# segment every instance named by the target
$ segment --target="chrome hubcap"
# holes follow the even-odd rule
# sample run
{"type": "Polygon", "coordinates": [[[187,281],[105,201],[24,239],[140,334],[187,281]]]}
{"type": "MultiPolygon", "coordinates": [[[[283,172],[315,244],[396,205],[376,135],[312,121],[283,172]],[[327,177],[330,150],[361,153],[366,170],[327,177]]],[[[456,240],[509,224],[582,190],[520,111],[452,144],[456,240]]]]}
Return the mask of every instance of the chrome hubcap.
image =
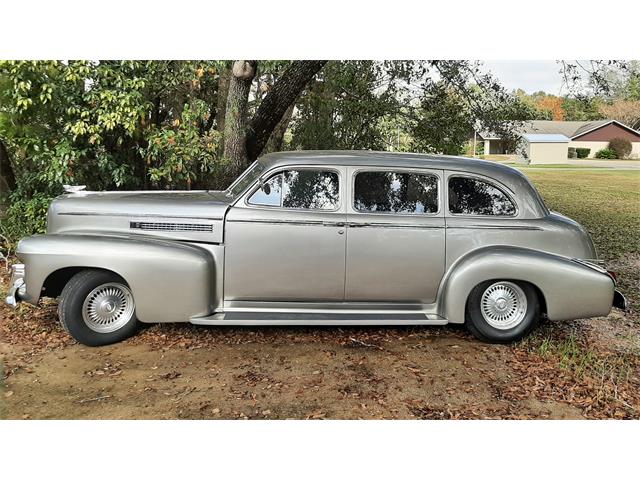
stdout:
{"type": "Polygon", "coordinates": [[[101,333],[109,333],[120,329],[130,321],[134,313],[135,307],[132,293],[126,286],[118,283],[107,283],[97,287],[90,292],[85,299],[82,309],[82,313],[84,321],[91,330],[101,333]]]}
{"type": "Polygon", "coordinates": [[[489,286],[484,292],[481,298],[481,312],[485,321],[491,326],[498,329],[504,330],[513,328],[522,322],[527,312],[527,300],[523,290],[517,285],[511,282],[498,282],[489,286]]]}

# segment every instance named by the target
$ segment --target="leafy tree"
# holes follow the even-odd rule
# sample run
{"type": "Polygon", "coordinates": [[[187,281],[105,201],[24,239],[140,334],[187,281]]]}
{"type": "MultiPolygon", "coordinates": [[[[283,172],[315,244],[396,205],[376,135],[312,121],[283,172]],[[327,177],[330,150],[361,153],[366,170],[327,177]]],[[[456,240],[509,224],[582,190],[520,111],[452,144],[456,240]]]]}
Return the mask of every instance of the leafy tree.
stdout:
{"type": "Polygon", "coordinates": [[[492,76],[481,73],[478,62],[462,61],[383,62],[363,61],[345,61],[329,63],[300,99],[298,112],[293,121],[291,149],[382,149],[394,143],[399,146],[399,137],[403,138],[401,149],[411,149],[428,152],[460,153],[474,126],[493,130],[512,138],[521,121],[532,117],[532,109],[523,104],[516,96],[505,91],[492,76]]]}
{"type": "Polygon", "coordinates": [[[614,119],[636,130],[640,129],[640,100],[634,101],[618,100],[608,104],[603,104],[599,107],[599,111],[603,117],[607,118],[614,119]]]}
{"type": "Polygon", "coordinates": [[[546,111],[549,112],[550,119],[553,120],[561,121],[565,119],[565,113],[563,107],[563,99],[554,95],[543,94],[537,99],[535,104],[538,110],[546,111]]]}
{"type": "Polygon", "coordinates": [[[415,151],[458,155],[464,153],[464,146],[469,136],[469,132],[473,131],[474,121],[468,110],[460,98],[443,84],[439,83],[425,88],[419,107],[415,111],[416,115],[411,125],[411,134],[412,138],[411,149],[415,151]]]}
{"type": "Polygon", "coordinates": [[[585,98],[580,98],[564,97],[562,107],[564,114],[565,120],[570,121],[586,121],[599,120],[605,118],[601,110],[602,101],[599,97],[585,98]]]}
{"type": "Polygon", "coordinates": [[[383,149],[384,143],[381,122],[383,118],[394,115],[400,111],[401,104],[397,94],[401,78],[407,78],[407,74],[399,70],[398,65],[391,62],[357,61],[335,61],[329,63],[301,98],[297,106],[298,112],[293,121],[291,148],[298,149],[383,149]]]}

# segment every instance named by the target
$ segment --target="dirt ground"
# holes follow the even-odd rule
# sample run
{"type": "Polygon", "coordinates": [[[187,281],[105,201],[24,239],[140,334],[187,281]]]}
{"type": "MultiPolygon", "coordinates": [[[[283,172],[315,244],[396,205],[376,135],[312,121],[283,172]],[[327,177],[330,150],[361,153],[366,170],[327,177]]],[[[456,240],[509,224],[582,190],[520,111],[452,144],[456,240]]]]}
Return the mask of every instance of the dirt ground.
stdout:
{"type": "MultiPolygon", "coordinates": [[[[460,328],[437,327],[377,328],[221,328],[180,325],[156,325],[144,329],[138,336],[116,345],[93,349],[77,344],[57,325],[54,303],[40,310],[26,305],[15,313],[2,306],[2,337],[0,353],[5,369],[0,411],[5,419],[225,419],[494,418],[636,418],[640,416],[638,368],[634,361],[621,379],[622,369],[606,380],[610,385],[598,385],[593,378],[560,365],[557,354],[546,356],[529,343],[544,343],[547,338],[565,336],[579,342],[587,341],[591,332],[607,332],[609,346],[626,338],[638,338],[636,323],[615,314],[606,319],[543,325],[533,340],[513,346],[482,345],[460,328]]],[[[618,347],[613,356],[621,355],[618,347]]]]}

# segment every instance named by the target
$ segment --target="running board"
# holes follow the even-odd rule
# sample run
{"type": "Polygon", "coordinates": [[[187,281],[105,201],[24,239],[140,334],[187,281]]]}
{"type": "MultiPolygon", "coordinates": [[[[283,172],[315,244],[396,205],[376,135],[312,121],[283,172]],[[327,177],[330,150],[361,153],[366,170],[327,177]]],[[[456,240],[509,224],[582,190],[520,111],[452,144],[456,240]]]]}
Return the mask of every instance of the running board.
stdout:
{"type": "Polygon", "coordinates": [[[293,313],[271,312],[227,312],[204,317],[190,318],[190,323],[200,325],[225,325],[252,326],[259,325],[288,326],[317,326],[321,325],[331,326],[348,325],[355,326],[410,325],[446,325],[448,321],[438,316],[419,313],[404,313],[400,314],[388,313],[293,313]]]}

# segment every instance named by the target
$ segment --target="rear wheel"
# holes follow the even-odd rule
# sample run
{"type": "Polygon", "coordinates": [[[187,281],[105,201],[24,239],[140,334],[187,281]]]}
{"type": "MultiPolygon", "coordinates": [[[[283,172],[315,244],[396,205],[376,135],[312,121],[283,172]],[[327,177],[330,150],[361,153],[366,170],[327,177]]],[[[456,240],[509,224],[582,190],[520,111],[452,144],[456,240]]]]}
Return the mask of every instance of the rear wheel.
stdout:
{"type": "Polygon", "coordinates": [[[61,294],[58,310],[60,320],[63,326],[78,342],[90,346],[99,346],[114,343],[125,339],[134,334],[138,327],[138,323],[135,313],[135,304],[132,292],[122,278],[112,272],[101,270],[85,270],[76,274],[66,285],[61,294]]]}
{"type": "Polygon", "coordinates": [[[526,336],[537,325],[539,318],[539,302],[536,290],[530,283],[506,280],[482,282],[474,288],[468,298],[466,312],[466,324],[469,331],[480,340],[493,343],[507,343],[519,340],[526,336]]]}

